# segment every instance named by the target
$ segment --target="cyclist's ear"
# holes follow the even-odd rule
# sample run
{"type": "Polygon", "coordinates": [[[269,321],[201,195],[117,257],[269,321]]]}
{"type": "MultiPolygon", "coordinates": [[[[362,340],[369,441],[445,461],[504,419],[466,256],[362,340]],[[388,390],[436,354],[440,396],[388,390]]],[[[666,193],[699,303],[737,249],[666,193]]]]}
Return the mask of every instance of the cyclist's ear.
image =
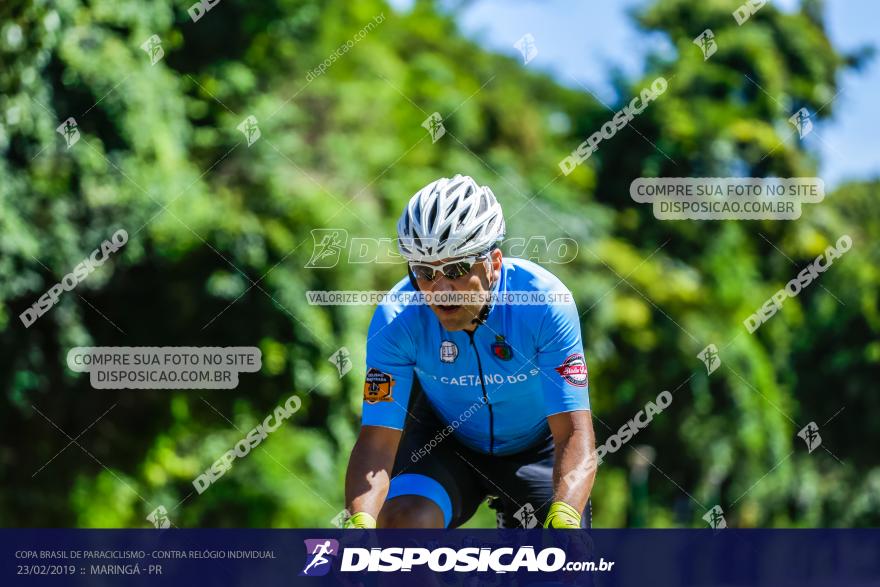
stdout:
{"type": "Polygon", "coordinates": [[[496,247],[490,252],[490,258],[492,265],[493,270],[498,271],[501,269],[501,265],[503,256],[500,248],[496,247]]]}
{"type": "Polygon", "coordinates": [[[490,287],[494,282],[501,269],[502,261],[502,251],[496,246],[490,253],[489,257],[490,263],[490,281],[489,279],[490,287]]]}

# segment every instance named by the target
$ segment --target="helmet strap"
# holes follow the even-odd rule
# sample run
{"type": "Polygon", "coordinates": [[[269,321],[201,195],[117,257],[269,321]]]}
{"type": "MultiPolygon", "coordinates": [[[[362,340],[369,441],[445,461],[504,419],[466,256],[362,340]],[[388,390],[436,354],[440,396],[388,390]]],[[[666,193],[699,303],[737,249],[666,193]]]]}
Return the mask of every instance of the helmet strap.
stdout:
{"type": "MultiPolygon", "coordinates": [[[[472,320],[472,324],[481,325],[487,320],[490,309],[490,304],[488,301],[482,308],[478,316],[472,320]]],[[[491,294],[496,282],[495,279],[495,272],[491,257],[487,257],[489,264],[489,273],[490,277],[488,290],[491,294]]]]}

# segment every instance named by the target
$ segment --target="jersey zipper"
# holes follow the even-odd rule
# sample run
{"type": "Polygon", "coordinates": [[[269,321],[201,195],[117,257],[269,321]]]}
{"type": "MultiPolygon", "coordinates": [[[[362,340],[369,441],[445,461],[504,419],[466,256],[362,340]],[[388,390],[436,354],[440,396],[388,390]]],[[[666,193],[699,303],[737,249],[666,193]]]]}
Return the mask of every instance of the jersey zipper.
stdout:
{"type": "Polygon", "coordinates": [[[474,337],[475,330],[473,331],[468,331],[471,345],[473,348],[476,355],[480,382],[483,394],[483,399],[489,410],[489,455],[493,454],[494,448],[494,417],[491,403],[489,401],[485,385],[483,373],[479,353],[475,344],[474,337]]]}

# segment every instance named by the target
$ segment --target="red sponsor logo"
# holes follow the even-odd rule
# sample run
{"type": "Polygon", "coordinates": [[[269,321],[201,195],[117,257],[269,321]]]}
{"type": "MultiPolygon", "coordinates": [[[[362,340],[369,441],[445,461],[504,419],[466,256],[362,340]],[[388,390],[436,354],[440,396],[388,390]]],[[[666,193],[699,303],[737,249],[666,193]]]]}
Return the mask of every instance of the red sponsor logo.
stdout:
{"type": "Polygon", "coordinates": [[[568,355],[563,364],[555,368],[562,378],[566,380],[569,384],[580,387],[586,387],[588,384],[588,371],[586,362],[583,354],[579,353],[568,355]]]}

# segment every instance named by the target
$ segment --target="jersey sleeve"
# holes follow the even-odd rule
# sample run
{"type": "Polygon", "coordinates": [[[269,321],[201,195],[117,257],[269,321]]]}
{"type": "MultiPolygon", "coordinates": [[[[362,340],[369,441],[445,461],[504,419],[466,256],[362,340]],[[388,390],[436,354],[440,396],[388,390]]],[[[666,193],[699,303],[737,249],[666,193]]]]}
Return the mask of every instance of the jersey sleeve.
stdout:
{"type": "Polygon", "coordinates": [[[567,297],[565,303],[552,303],[547,306],[537,336],[538,365],[540,369],[546,416],[564,412],[590,409],[587,365],[584,357],[579,315],[569,292],[560,292],[557,297],[567,297]]]}
{"type": "Polygon", "coordinates": [[[362,425],[380,426],[402,430],[404,423],[414,376],[415,358],[414,345],[411,337],[405,326],[404,315],[384,306],[379,306],[374,314],[368,333],[362,419],[362,425]]]}

